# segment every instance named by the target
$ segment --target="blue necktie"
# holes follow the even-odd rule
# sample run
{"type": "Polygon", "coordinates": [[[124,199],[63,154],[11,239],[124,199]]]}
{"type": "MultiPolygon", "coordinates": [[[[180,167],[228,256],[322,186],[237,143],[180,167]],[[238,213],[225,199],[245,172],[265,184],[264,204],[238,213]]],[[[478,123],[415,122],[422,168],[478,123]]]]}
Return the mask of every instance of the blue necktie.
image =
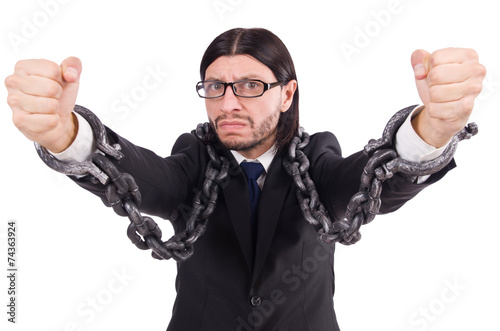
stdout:
{"type": "Polygon", "coordinates": [[[264,171],[262,164],[257,162],[247,162],[245,161],[241,163],[241,167],[245,173],[248,181],[248,185],[250,198],[251,216],[251,224],[253,233],[255,239],[256,231],[256,214],[255,210],[259,200],[261,190],[258,185],[257,180],[261,175],[264,171]]]}

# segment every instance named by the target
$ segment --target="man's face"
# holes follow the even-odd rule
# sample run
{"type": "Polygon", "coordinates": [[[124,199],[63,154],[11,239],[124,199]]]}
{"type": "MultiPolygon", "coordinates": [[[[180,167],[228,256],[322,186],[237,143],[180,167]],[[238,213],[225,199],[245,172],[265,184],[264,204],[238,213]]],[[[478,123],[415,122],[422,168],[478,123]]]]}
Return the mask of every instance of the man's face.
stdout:
{"type": "MultiPolygon", "coordinates": [[[[214,128],[220,140],[226,148],[239,151],[244,156],[252,159],[256,158],[272,147],[276,139],[276,129],[280,113],[287,111],[290,106],[296,86],[296,81],[292,81],[282,88],[278,87],[267,90],[261,97],[253,98],[244,98],[235,96],[229,85],[224,96],[214,99],[206,99],[206,105],[208,117],[214,128]]],[[[238,55],[234,56],[222,56],[215,60],[206,70],[205,80],[213,80],[225,82],[232,82],[244,79],[257,79],[269,83],[275,83],[277,79],[269,68],[251,56],[245,55],[238,55]]]]}

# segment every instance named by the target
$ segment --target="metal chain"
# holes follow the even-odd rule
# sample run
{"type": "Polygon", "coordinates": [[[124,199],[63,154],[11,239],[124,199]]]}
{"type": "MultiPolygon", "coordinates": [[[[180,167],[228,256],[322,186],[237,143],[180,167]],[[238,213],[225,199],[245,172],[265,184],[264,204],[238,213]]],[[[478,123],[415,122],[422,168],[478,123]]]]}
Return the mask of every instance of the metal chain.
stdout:
{"type": "MultiPolygon", "coordinates": [[[[206,169],[202,190],[195,195],[192,207],[185,223],[185,229],[166,241],[161,241],[162,233],[156,222],[150,217],[142,215],[139,210],[141,202],[141,195],[138,187],[133,177],[126,173],[121,173],[110,159],[110,156],[119,161],[123,156],[118,145],[108,145],[105,128],[97,117],[90,110],[76,105],[74,111],[84,117],[91,124],[99,151],[92,156],[92,161],[71,164],[62,162],[57,159],[42,146],[35,143],[36,150],[43,161],[51,168],[67,175],[77,176],[90,174],[94,183],[102,183],[105,187],[105,205],[112,207],[119,216],[128,216],[130,223],[126,233],[129,238],[139,249],[146,250],[151,248],[153,257],[157,259],[168,259],[172,258],[178,262],[186,261],[193,253],[193,245],[205,232],[208,219],[215,209],[220,185],[228,180],[230,165],[228,158],[218,156],[212,146],[206,146],[210,159],[206,169]]],[[[208,133],[208,123],[198,125],[194,133],[200,140],[208,133]]],[[[173,222],[183,216],[177,210],[171,218],[173,222]]]]}
{"type": "Polygon", "coordinates": [[[295,137],[290,146],[288,156],[283,163],[284,168],[294,180],[297,188],[297,196],[304,216],[309,223],[315,227],[321,240],[326,243],[339,242],[346,245],[354,244],[361,239],[360,229],[361,225],[371,222],[378,213],[381,205],[382,182],[398,173],[404,174],[408,180],[413,182],[418,176],[431,175],[441,170],[452,160],[459,141],[470,138],[478,132],[476,123],[471,123],[453,137],[445,151],[436,159],[422,163],[415,163],[407,161],[399,157],[393,147],[393,140],[398,129],[416,106],[411,106],[396,113],[387,124],[382,137],[377,140],[371,140],[364,148],[365,154],[370,157],[361,177],[361,183],[359,192],[353,195],[348,204],[344,219],[332,222],[327,211],[321,202],[315,186],[308,173],[309,162],[302,150],[309,142],[309,137],[301,127],[298,137],[295,137]]]}
{"type": "MultiPolygon", "coordinates": [[[[90,124],[93,129],[99,151],[92,156],[92,162],[86,162],[71,164],[60,162],[42,146],[35,144],[38,154],[48,166],[67,175],[92,175],[95,183],[101,182],[105,187],[106,205],[113,208],[118,215],[129,217],[130,223],[126,234],[138,248],[144,250],[151,249],[153,257],[157,259],[173,259],[180,263],[193,255],[193,245],[206,231],[208,219],[215,209],[220,186],[228,180],[230,164],[228,159],[217,155],[213,147],[207,144],[207,149],[210,159],[206,169],[203,187],[195,196],[186,223],[185,229],[166,241],[162,241],[162,233],[156,222],[151,218],[140,213],[141,195],[132,175],[120,172],[109,157],[119,160],[123,157],[118,144],[110,146],[107,141],[105,128],[96,116],[84,107],[76,106],[75,111],[84,117],[90,124]]],[[[326,209],[320,201],[315,185],[308,173],[310,163],[303,150],[308,145],[310,137],[302,128],[290,144],[288,154],[283,163],[283,167],[296,183],[298,200],[306,221],[315,227],[321,240],[327,243],[339,242],[346,245],[355,243],[360,240],[359,227],[372,221],[379,210],[383,181],[399,172],[413,179],[417,176],[432,174],[440,170],[450,162],[459,141],[468,138],[477,133],[477,126],[473,123],[456,135],[444,153],[438,159],[422,164],[415,164],[401,159],[391,147],[395,133],[414,107],[408,107],[395,114],[386,127],[382,138],[378,140],[371,140],[365,148],[365,152],[370,158],[362,174],[360,191],[352,197],[348,204],[345,219],[332,222],[326,209]]],[[[198,125],[194,133],[202,141],[208,132],[208,123],[198,125]]],[[[183,216],[177,210],[170,220],[175,221],[183,216]]]]}
{"type": "MultiPolygon", "coordinates": [[[[99,153],[93,155],[93,162],[108,175],[110,181],[105,186],[106,205],[113,208],[116,213],[121,216],[128,216],[130,224],[127,230],[127,236],[138,248],[144,250],[151,249],[153,257],[157,259],[168,259],[172,258],[178,262],[186,261],[193,253],[193,245],[205,232],[209,216],[213,213],[218,195],[220,183],[226,181],[229,173],[229,161],[225,158],[216,156],[209,146],[209,155],[211,159],[208,164],[205,175],[205,179],[202,190],[197,193],[194,199],[190,214],[186,221],[186,228],[181,232],[176,234],[165,242],[161,240],[162,233],[156,222],[151,218],[140,213],[141,196],[137,185],[131,175],[119,171],[111,160],[99,153]]],[[[203,136],[206,126],[200,125],[196,131],[198,136],[203,136]]],[[[174,222],[181,214],[177,212],[172,218],[174,222]]]]}

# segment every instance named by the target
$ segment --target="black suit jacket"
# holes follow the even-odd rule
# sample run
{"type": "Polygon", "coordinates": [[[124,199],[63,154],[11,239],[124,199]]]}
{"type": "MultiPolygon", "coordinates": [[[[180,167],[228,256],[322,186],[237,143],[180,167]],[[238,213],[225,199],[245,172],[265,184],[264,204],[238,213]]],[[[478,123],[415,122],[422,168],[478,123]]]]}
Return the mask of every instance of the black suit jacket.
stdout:
{"type": "MultiPolygon", "coordinates": [[[[189,260],[178,265],[176,284],[177,295],[168,331],[232,331],[236,330],[309,331],[339,330],[334,309],[334,246],[322,243],[313,227],[306,222],[299,207],[292,178],[283,171],[281,154],[275,157],[268,172],[258,207],[258,233],[254,250],[250,228],[250,210],[247,182],[243,173],[228,150],[224,155],[233,162],[230,179],[220,192],[215,211],[209,220],[206,233],[194,244],[194,254],[189,260]]],[[[190,206],[194,195],[201,186],[209,158],[204,144],[192,134],[185,134],[179,137],[170,156],[165,159],[148,150],[136,146],[108,130],[110,142],[120,144],[126,157],[117,165],[121,170],[134,175],[143,196],[142,212],[168,218],[176,208],[190,206]]],[[[305,151],[311,163],[310,174],[316,185],[323,203],[333,218],[342,218],[348,201],[359,188],[360,176],[368,158],[361,152],[346,158],[341,157],[340,146],[332,133],[319,133],[313,135],[305,151]]],[[[386,181],[383,189],[381,213],[390,212],[397,209],[423,189],[443,176],[454,165],[453,163],[421,185],[413,184],[398,176],[386,181]]],[[[103,189],[84,178],[77,181],[80,185],[102,197],[103,189]]],[[[177,232],[184,228],[183,221],[172,225],[177,232]]]]}

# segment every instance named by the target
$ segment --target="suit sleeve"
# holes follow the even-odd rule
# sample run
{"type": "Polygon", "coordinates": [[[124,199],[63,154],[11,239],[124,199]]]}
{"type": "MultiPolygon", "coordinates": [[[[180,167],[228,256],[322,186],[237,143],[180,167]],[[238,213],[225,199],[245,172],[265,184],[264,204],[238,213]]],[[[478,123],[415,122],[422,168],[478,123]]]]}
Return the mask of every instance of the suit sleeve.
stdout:
{"type": "MultiPolygon", "coordinates": [[[[360,181],[363,170],[369,158],[361,151],[346,158],[341,157],[341,149],[335,136],[330,133],[320,133],[311,139],[312,144],[310,157],[311,163],[311,176],[316,184],[322,201],[329,212],[336,219],[343,219],[347,205],[353,195],[360,190],[360,181]]],[[[397,174],[384,182],[381,197],[380,214],[394,212],[428,186],[438,181],[450,170],[456,166],[453,159],[444,169],[433,175],[422,184],[412,183],[405,177],[397,174]]]]}
{"type": "MultiPolygon", "coordinates": [[[[135,145],[107,128],[107,133],[110,144],[118,143],[124,156],[119,162],[114,162],[119,171],[130,174],[134,177],[142,196],[142,203],[140,207],[140,212],[164,218],[169,218],[174,210],[183,202],[190,204],[189,198],[193,196],[194,188],[199,186],[203,178],[207,161],[207,153],[202,142],[192,134],[184,134],[180,136],[173,147],[171,157],[161,157],[149,150],[135,145]]],[[[104,186],[100,184],[95,184],[90,181],[90,175],[79,179],[72,178],[80,186],[105,200],[104,186]]]]}

